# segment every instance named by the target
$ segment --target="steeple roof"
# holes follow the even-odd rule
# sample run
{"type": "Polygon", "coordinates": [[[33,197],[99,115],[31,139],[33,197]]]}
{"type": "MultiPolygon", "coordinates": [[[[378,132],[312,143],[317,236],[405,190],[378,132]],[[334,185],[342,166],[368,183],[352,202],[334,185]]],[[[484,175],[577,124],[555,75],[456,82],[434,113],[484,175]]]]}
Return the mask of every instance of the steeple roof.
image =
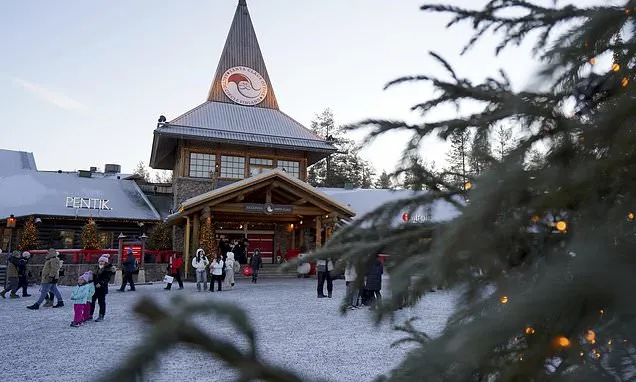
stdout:
{"type": "Polygon", "coordinates": [[[278,105],[266,67],[248,9],[246,0],[239,0],[223,51],[219,61],[214,79],[211,85],[207,100],[213,102],[220,102],[274,109],[279,110],[278,105]]]}

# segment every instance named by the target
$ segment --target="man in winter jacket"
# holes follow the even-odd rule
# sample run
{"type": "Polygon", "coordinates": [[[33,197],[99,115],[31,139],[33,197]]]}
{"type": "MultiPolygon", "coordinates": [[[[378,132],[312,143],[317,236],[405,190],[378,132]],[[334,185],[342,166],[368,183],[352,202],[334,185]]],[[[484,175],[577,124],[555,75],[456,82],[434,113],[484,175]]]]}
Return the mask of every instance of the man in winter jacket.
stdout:
{"type": "Polygon", "coordinates": [[[19,270],[21,255],[19,251],[15,251],[7,257],[7,273],[8,285],[4,290],[0,292],[0,296],[5,299],[5,294],[10,291],[10,299],[20,298],[16,293],[18,289],[19,283],[19,270]]]}
{"type": "Polygon", "coordinates": [[[27,293],[28,283],[28,274],[27,265],[31,255],[29,252],[25,251],[22,254],[18,268],[18,289],[22,287],[22,297],[30,297],[31,295],[27,293]]]}
{"type": "Polygon", "coordinates": [[[63,299],[57,287],[57,280],[59,277],[59,273],[61,266],[60,260],[58,257],[59,254],[52,248],[48,250],[48,251],[42,272],[41,279],[41,293],[39,298],[34,304],[27,307],[28,309],[35,310],[39,309],[39,306],[44,300],[49,291],[53,292],[58,301],[56,305],[52,306],[55,308],[63,307],[64,305],[63,299]]]}
{"type": "Polygon", "coordinates": [[[124,293],[127,282],[130,286],[130,291],[135,291],[135,285],[133,279],[133,275],[136,270],[136,264],[137,262],[134,256],[132,248],[127,248],[127,255],[126,260],[122,262],[122,268],[123,277],[122,284],[119,291],[124,293]]]}
{"type": "MultiPolygon", "coordinates": [[[[170,263],[168,267],[168,271],[173,278],[176,279],[179,285],[179,289],[183,289],[183,283],[181,277],[181,269],[183,262],[181,254],[175,254],[170,259],[170,263]]],[[[172,283],[168,283],[164,290],[171,290],[172,283]]]]}
{"type": "Polygon", "coordinates": [[[333,289],[333,281],[331,273],[334,269],[334,265],[331,259],[322,259],[317,261],[317,297],[320,298],[328,297],[331,298],[333,289]],[[327,283],[327,288],[328,296],[324,296],[324,288],[325,280],[327,283]]]}

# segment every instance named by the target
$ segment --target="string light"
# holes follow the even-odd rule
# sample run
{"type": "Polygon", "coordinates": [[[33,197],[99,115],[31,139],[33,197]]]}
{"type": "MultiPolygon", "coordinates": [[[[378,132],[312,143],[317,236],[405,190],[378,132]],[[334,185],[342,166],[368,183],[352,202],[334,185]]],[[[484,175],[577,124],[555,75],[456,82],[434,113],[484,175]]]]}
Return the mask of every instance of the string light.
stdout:
{"type": "Polygon", "coordinates": [[[561,220],[556,223],[556,229],[561,232],[565,232],[567,229],[567,224],[565,221],[561,220]]]}
{"type": "Polygon", "coordinates": [[[532,215],[531,221],[532,223],[536,223],[539,222],[540,219],[538,215],[534,215],[533,217],[532,215]]]}
{"type": "Polygon", "coordinates": [[[525,333],[529,335],[535,334],[535,329],[531,327],[526,327],[525,329],[525,333]]]}
{"type": "Polygon", "coordinates": [[[599,311],[602,316],[604,314],[604,310],[602,309],[599,311]]]}
{"type": "Polygon", "coordinates": [[[571,344],[570,340],[567,338],[563,336],[562,336],[555,338],[555,344],[560,347],[566,348],[570,346],[571,344]]]}
{"type": "Polygon", "coordinates": [[[623,79],[621,80],[621,84],[624,88],[625,87],[629,84],[629,79],[627,77],[623,77],[623,79]]]}
{"type": "Polygon", "coordinates": [[[507,296],[503,296],[500,298],[500,302],[503,304],[506,304],[508,302],[508,298],[507,296]]]}
{"type": "Polygon", "coordinates": [[[585,356],[584,355],[584,352],[580,352],[579,355],[581,357],[585,356]]]}
{"type": "Polygon", "coordinates": [[[466,190],[470,190],[472,187],[472,183],[470,181],[466,181],[464,185],[464,189],[466,190]]]}
{"type": "Polygon", "coordinates": [[[612,67],[612,69],[615,73],[616,72],[620,70],[620,65],[616,63],[614,63],[612,67]]]}
{"type": "Polygon", "coordinates": [[[611,345],[612,344],[612,340],[610,340],[612,339],[608,340],[608,345],[611,345]]]}
{"type": "Polygon", "coordinates": [[[591,57],[589,61],[591,65],[595,65],[596,63],[596,59],[595,57],[591,57]]]}
{"type": "Polygon", "coordinates": [[[589,343],[594,344],[596,343],[596,335],[594,331],[592,330],[588,330],[585,335],[585,338],[589,343]]]}
{"type": "Polygon", "coordinates": [[[634,220],[635,216],[634,212],[630,212],[627,214],[627,218],[630,220],[634,220]]]}

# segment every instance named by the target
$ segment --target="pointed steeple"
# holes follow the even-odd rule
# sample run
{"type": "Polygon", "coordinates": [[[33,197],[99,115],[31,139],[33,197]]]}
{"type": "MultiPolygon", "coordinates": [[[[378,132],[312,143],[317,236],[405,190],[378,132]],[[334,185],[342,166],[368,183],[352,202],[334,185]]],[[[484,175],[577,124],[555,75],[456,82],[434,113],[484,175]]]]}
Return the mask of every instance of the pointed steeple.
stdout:
{"type": "Polygon", "coordinates": [[[274,109],[278,110],[278,104],[269,77],[247,6],[246,0],[239,0],[220,60],[218,64],[215,76],[208,95],[208,101],[228,103],[274,109]]]}

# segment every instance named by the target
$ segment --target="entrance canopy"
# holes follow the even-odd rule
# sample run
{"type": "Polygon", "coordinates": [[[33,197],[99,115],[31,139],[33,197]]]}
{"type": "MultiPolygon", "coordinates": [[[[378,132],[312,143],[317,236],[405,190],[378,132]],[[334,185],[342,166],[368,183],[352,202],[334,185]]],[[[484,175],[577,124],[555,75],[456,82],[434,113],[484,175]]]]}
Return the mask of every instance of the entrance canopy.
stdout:
{"type": "Polygon", "coordinates": [[[356,215],[354,211],[308,184],[294,177],[279,169],[275,169],[262,173],[183,201],[179,207],[178,212],[168,217],[167,221],[172,224],[179,222],[182,218],[198,215],[205,209],[209,209],[215,221],[238,221],[243,220],[269,222],[294,223],[303,219],[318,217],[335,221],[342,219],[350,219],[356,215]]]}

